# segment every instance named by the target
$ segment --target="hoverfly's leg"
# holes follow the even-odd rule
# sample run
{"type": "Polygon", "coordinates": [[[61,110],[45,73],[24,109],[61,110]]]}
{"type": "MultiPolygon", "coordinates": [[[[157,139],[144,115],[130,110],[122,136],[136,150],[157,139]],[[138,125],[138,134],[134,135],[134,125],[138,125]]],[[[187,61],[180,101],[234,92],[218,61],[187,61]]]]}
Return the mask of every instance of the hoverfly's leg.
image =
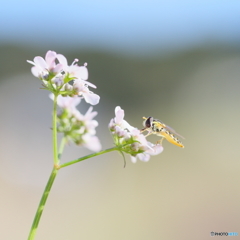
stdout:
{"type": "Polygon", "coordinates": [[[142,133],[148,129],[146,128],[144,128],[139,131],[142,133]]]}
{"type": "Polygon", "coordinates": [[[156,146],[157,144],[162,145],[162,143],[164,139],[164,137],[161,138],[161,139],[157,141],[156,146]]]}
{"type": "Polygon", "coordinates": [[[146,137],[154,133],[151,131],[150,131],[144,136],[146,137]]]}
{"type": "Polygon", "coordinates": [[[148,128],[143,128],[143,129],[139,131],[142,133],[145,131],[147,131],[149,132],[145,135],[144,136],[146,137],[152,134],[154,132],[150,131],[149,130],[148,128]]]}

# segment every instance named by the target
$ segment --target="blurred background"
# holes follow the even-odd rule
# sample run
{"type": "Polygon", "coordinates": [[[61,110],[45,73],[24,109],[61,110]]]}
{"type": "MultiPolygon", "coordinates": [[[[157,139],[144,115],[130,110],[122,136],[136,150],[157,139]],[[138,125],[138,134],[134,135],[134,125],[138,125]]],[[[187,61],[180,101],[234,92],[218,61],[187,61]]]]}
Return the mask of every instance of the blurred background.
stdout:
{"type": "MultiPolygon", "coordinates": [[[[111,1],[63,1],[22,1],[10,0],[1,3],[0,14],[0,108],[1,115],[0,133],[0,239],[8,240],[27,239],[34,215],[52,167],[51,113],[52,103],[46,91],[40,90],[41,82],[31,74],[30,67],[26,60],[31,60],[36,56],[44,56],[48,50],[53,50],[66,56],[71,63],[77,57],[80,64],[87,62],[89,71],[89,81],[98,86],[95,92],[101,96],[101,102],[93,108],[98,112],[97,120],[99,124],[97,135],[100,139],[104,149],[114,146],[107,127],[116,106],[121,106],[125,111],[125,119],[134,126],[142,129],[142,116],[151,116],[160,119],[185,137],[184,150],[165,141],[163,154],[154,157],[147,163],[139,162],[132,164],[128,155],[126,169],[120,155],[114,152],[90,159],[61,170],[54,184],[45,208],[35,240],[71,240],[76,239],[132,240],[159,239],[200,240],[210,238],[210,232],[240,232],[240,193],[239,189],[240,179],[239,127],[240,115],[239,107],[240,99],[240,1],[186,1],[140,1],[111,1]]],[[[66,147],[63,157],[64,162],[89,154],[88,150],[71,145],[66,147]]],[[[78,106],[82,114],[86,112],[89,106],[84,101],[78,106]]],[[[150,135],[149,140],[156,142],[158,138],[150,135]]]]}

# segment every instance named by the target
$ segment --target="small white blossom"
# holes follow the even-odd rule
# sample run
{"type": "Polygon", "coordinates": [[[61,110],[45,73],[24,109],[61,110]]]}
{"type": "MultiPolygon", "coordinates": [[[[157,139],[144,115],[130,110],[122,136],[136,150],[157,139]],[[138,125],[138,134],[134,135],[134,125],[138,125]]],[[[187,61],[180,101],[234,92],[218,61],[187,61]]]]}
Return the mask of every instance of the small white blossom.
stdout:
{"type": "Polygon", "coordinates": [[[56,92],[58,95],[71,96],[78,95],[79,97],[84,98],[86,102],[92,104],[90,105],[95,105],[99,103],[100,97],[96,94],[89,90],[89,87],[96,88],[95,85],[87,81],[88,75],[87,62],[82,66],[77,66],[78,59],[75,59],[71,65],[68,64],[66,57],[53,51],[48,51],[46,54],[45,59],[39,56],[35,57],[33,61],[26,61],[33,65],[32,70],[33,75],[41,79],[43,82],[44,89],[48,90],[55,94],[56,92]]]}
{"type": "Polygon", "coordinates": [[[86,115],[82,115],[79,111],[75,112],[74,113],[74,117],[75,115],[76,119],[84,123],[85,127],[86,128],[88,133],[92,135],[95,135],[96,133],[95,129],[98,125],[98,122],[95,120],[92,119],[97,115],[97,113],[96,111],[92,111],[93,109],[93,107],[90,107],[86,113],[84,114],[86,115]]]}
{"type": "Polygon", "coordinates": [[[74,80],[73,89],[76,91],[79,96],[83,96],[83,97],[87,103],[89,103],[93,105],[95,105],[99,103],[100,97],[96,94],[95,94],[88,89],[88,85],[83,81],[79,79],[75,79],[77,80],[74,80]]]}
{"type": "Polygon", "coordinates": [[[135,156],[131,156],[131,160],[134,164],[135,163],[137,162],[137,158],[142,161],[146,162],[150,160],[150,156],[156,155],[160,154],[163,150],[163,149],[162,145],[156,144],[158,145],[151,144],[153,143],[148,142],[149,144],[149,149],[142,153],[140,153],[135,156]]]}
{"type": "Polygon", "coordinates": [[[95,105],[99,103],[100,97],[89,90],[88,87],[96,88],[96,86],[90,82],[86,81],[88,78],[88,74],[87,65],[85,62],[84,66],[79,66],[75,64],[79,61],[76,58],[73,63],[69,66],[67,60],[64,55],[58,54],[57,53],[57,58],[59,62],[63,67],[63,71],[67,73],[68,73],[68,77],[74,79],[73,88],[77,93],[78,95],[83,97],[87,103],[89,103],[93,105],[95,105]]]}
{"type": "Polygon", "coordinates": [[[68,61],[67,61],[66,57],[61,54],[57,54],[56,58],[57,58],[59,62],[62,66],[63,67],[63,71],[69,74],[70,77],[76,78],[84,80],[87,80],[88,78],[88,72],[87,67],[86,69],[87,64],[84,64],[84,66],[79,66],[75,64],[78,62],[78,59],[75,59],[71,65],[68,65],[68,61]]]}
{"type": "Polygon", "coordinates": [[[124,119],[124,110],[120,108],[122,107],[118,106],[115,109],[115,115],[116,117],[114,119],[114,123],[123,129],[128,129],[130,131],[134,129],[134,127],[133,127],[125,120],[124,119]]]}
{"type": "MultiPolygon", "coordinates": [[[[79,112],[76,107],[80,103],[81,99],[77,96],[71,97],[68,96],[64,97],[60,95],[57,98],[57,104],[62,110],[58,115],[58,131],[63,133],[68,139],[76,143],[77,145],[85,147],[92,151],[97,151],[101,150],[101,145],[99,139],[95,136],[96,132],[95,128],[98,126],[98,122],[93,119],[97,114],[97,112],[93,111],[93,107],[90,107],[84,115],[79,112]]],[[[50,94],[50,98],[53,100],[54,96],[53,94],[50,94]]]]}
{"type": "Polygon", "coordinates": [[[27,62],[35,66],[31,69],[33,75],[41,79],[46,79],[50,72],[54,74],[54,76],[61,74],[61,73],[63,66],[60,64],[56,64],[55,60],[56,60],[57,55],[56,52],[52,51],[48,51],[46,54],[45,59],[39,56],[36,56],[33,61],[27,60],[27,62]]]}
{"type": "Polygon", "coordinates": [[[101,150],[102,148],[101,144],[98,137],[88,134],[84,134],[86,135],[83,135],[83,139],[84,143],[82,145],[90,150],[94,152],[97,152],[101,150]]]}
{"type": "MultiPolygon", "coordinates": [[[[75,109],[78,104],[80,103],[81,99],[78,97],[77,96],[71,97],[68,96],[64,97],[60,95],[57,98],[57,105],[62,108],[73,109],[75,109]]],[[[53,101],[54,98],[54,94],[51,93],[49,96],[53,101]]]]}

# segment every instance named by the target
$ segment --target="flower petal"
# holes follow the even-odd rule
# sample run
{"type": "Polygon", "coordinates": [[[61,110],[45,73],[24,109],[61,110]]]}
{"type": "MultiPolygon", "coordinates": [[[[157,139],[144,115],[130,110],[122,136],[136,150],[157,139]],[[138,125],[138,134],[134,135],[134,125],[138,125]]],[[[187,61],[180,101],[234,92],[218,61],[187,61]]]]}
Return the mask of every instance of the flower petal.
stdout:
{"type": "Polygon", "coordinates": [[[39,69],[36,67],[32,67],[31,70],[32,74],[36,77],[39,77],[39,69]]]}
{"type": "Polygon", "coordinates": [[[86,102],[92,104],[90,105],[95,105],[99,103],[100,97],[99,95],[89,92],[88,93],[84,93],[82,94],[86,102]]]}
{"type": "Polygon", "coordinates": [[[151,143],[152,147],[151,145],[151,149],[147,149],[149,150],[145,151],[151,155],[157,155],[161,153],[164,149],[162,145],[159,144],[155,145],[151,143]]]}
{"type": "Polygon", "coordinates": [[[94,118],[98,113],[96,111],[92,111],[93,109],[92,105],[90,108],[89,106],[89,108],[85,114],[85,119],[90,120],[94,118]]]}
{"type": "Polygon", "coordinates": [[[56,58],[58,59],[59,63],[63,65],[64,68],[68,67],[68,63],[66,57],[65,56],[61,54],[57,54],[56,58]]]}
{"type": "Polygon", "coordinates": [[[115,117],[116,115],[115,119],[115,123],[120,125],[122,122],[124,118],[124,110],[120,108],[122,107],[118,106],[115,108],[115,117]]]}
{"type": "Polygon", "coordinates": [[[35,63],[33,61],[29,60],[27,60],[27,62],[33,65],[35,65],[35,63]]]}
{"type": "Polygon", "coordinates": [[[135,156],[131,156],[131,160],[134,164],[135,163],[137,162],[137,158],[135,156]]]}
{"type": "Polygon", "coordinates": [[[83,80],[87,80],[88,78],[88,69],[84,66],[79,66],[78,69],[77,74],[76,72],[77,77],[82,79],[83,80]]]}
{"type": "Polygon", "coordinates": [[[84,81],[84,84],[86,84],[91,87],[93,88],[97,88],[95,85],[87,81],[84,81]]]}
{"type": "Polygon", "coordinates": [[[48,69],[48,66],[46,62],[42,57],[38,56],[34,58],[34,60],[35,66],[41,70],[45,70],[48,69]]]}
{"type": "Polygon", "coordinates": [[[100,151],[102,147],[100,142],[98,138],[99,137],[93,136],[91,136],[86,134],[86,135],[83,136],[83,140],[86,142],[82,145],[92,151],[96,152],[100,151]]]}
{"type": "MultiPolygon", "coordinates": [[[[81,99],[82,98],[75,96],[77,97],[70,97],[68,96],[64,97],[60,95],[57,98],[57,105],[62,108],[68,108],[70,110],[76,109],[74,108],[80,103],[81,99]]],[[[52,92],[49,96],[52,100],[54,99],[54,95],[52,92]]]]}
{"type": "Polygon", "coordinates": [[[49,50],[46,54],[45,58],[46,62],[49,67],[50,68],[54,67],[55,63],[56,56],[57,56],[56,52],[52,51],[49,50]]]}

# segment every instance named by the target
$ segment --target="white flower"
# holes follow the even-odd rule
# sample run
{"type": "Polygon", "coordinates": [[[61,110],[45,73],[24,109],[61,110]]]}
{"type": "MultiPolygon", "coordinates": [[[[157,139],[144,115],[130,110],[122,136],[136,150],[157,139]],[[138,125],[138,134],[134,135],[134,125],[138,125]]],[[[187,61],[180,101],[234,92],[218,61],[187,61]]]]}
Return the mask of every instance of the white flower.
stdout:
{"type": "Polygon", "coordinates": [[[85,64],[83,66],[79,66],[76,64],[78,61],[78,59],[75,59],[71,65],[68,65],[67,59],[61,54],[57,54],[57,58],[59,62],[63,67],[63,71],[67,73],[68,73],[70,78],[74,78],[81,82],[85,85],[95,88],[97,87],[93,84],[85,80],[89,79],[88,78],[88,74],[87,63],[83,63],[85,64]]]}
{"type": "Polygon", "coordinates": [[[99,103],[100,98],[101,97],[96,94],[95,94],[88,89],[88,85],[85,83],[87,82],[79,79],[75,79],[77,80],[74,80],[73,89],[78,92],[76,93],[80,96],[84,96],[83,97],[87,103],[89,103],[93,105],[95,105],[99,103]]]}
{"type": "MultiPolygon", "coordinates": [[[[124,110],[119,106],[118,105],[115,109],[115,118],[111,119],[109,126],[110,132],[111,130],[114,136],[115,133],[118,137],[123,138],[120,142],[127,141],[132,137],[134,138],[134,135],[136,135],[135,138],[140,132],[140,131],[132,126],[125,120],[124,119],[124,110]]],[[[143,135],[142,135],[143,137],[145,136],[143,135]]]]}
{"type": "Polygon", "coordinates": [[[81,144],[85,147],[92,151],[94,151],[96,152],[101,150],[101,144],[98,138],[98,137],[95,136],[96,132],[95,128],[98,126],[98,122],[97,121],[93,119],[97,114],[97,112],[96,111],[92,111],[94,107],[90,107],[87,112],[83,115],[79,112],[75,112],[74,115],[78,121],[79,121],[83,124],[84,132],[85,132],[82,136],[83,143],[81,144]]]}
{"type": "MultiPolygon", "coordinates": [[[[58,128],[59,132],[63,132],[66,137],[76,143],[77,145],[85,147],[92,151],[98,151],[101,149],[101,145],[99,139],[95,136],[96,132],[95,128],[98,126],[98,122],[93,119],[97,114],[97,112],[93,111],[93,107],[89,108],[85,115],[81,114],[77,109],[76,106],[80,103],[81,99],[77,96],[73,97],[68,97],[70,96],[64,97],[60,95],[57,98],[57,104],[62,110],[58,116],[59,123],[58,128]]],[[[53,100],[55,95],[50,94],[50,98],[53,100]]]]}
{"type": "Polygon", "coordinates": [[[100,97],[96,94],[89,90],[89,87],[96,88],[95,85],[87,81],[88,75],[87,62],[82,66],[77,66],[78,59],[75,59],[71,65],[68,64],[66,57],[53,51],[48,51],[46,54],[45,59],[39,56],[35,57],[33,61],[26,61],[33,65],[32,70],[33,75],[41,79],[43,82],[44,89],[47,89],[54,93],[56,93],[70,96],[77,95],[85,99],[86,102],[95,105],[99,103],[100,97]],[[73,80],[73,86],[71,85],[73,80]]]}
{"type": "Polygon", "coordinates": [[[33,61],[27,60],[27,62],[35,66],[31,69],[33,75],[41,79],[45,79],[49,74],[49,73],[53,73],[54,75],[55,76],[59,74],[61,74],[62,69],[62,65],[60,64],[56,64],[55,60],[56,60],[57,55],[56,52],[52,51],[48,51],[46,54],[45,59],[39,56],[36,56],[33,61]]]}
{"type": "Polygon", "coordinates": [[[100,142],[98,138],[99,137],[94,136],[90,134],[87,134],[83,135],[83,137],[84,143],[82,145],[92,151],[96,152],[100,151],[102,147],[100,142]]]}
{"type": "MultiPolygon", "coordinates": [[[[65,108],[70,110],[75,109],[78,104],[79,104],[81,100],[80,98],[76,96],[72,97],[67,96],[65,97],[64,95],[64,97],[60,95],[57,98],[57,105],[62,108],[65,108]]],[[[54,95],[52,92],[49,96],[52,100],[54,99],[54,95]]]]}
{"type": "Polygon", "coordinates": [[[57,58],[59,62],[63,67],[63,71],[68,73],[71,76],[69,77],[74,77],[79,79],[86,80],[88,79],[88,71],[86,67],[87,65],[85,62],[84,66],[79,66],[75,64],[78,62],[78,59],[75,59],[71,65],[68,65],[68,63],[66,57],[61,54],[57,54],[56,58],[57,58]]]}
{"type": "Polygon", "coordinates": [[[148,142],[143,134],[141,134],[140,130],[139,130],[135,128],[133,128],[131,132],[131,134],[134,139],[138,141],[142,148],[142,150],[147,150],[149,149],[149,145],[148,142]]]}
{"type": "Polygon", "coordinates": [[[93,107],[90,107],[87,112],[83,115],[78,111],[79,112],[74,112],[74,117],[75,115],[76,119],[84,123],[85,128],[89,134],[94,135],[96,134],[96,130],[94,129],[98,126],[98,122],[95,120],[92,119],[97,115],[97,113],[96,111],[92,111],[93,109],[93,107]]]}
{"type": "Polygon", "coordinates": [[[115,109],[115,115],[116,117],[114,119],[115,124],[122,128],[123,129],[128,129],[130,131],[134,129],[134,127],[133,127],[125,120],[124,119],[124,110],[120,108],[122,107],[118,106],[115,109]]]}
{"type": "Polygon", "coordinates": [[[140,153],[135,156],[131,156],[131,160],[134,164],[135,163],[137,162],[137,158],[142,161],[145,162],[149,161],[150,160],[150,156],[156,155],[160,154],[163,150],[163,149],[162,145],[156,144],[158,145],[151,144],[153,143],[148,142],[150,148],[144,152],[142,153],[140,153]]]}

